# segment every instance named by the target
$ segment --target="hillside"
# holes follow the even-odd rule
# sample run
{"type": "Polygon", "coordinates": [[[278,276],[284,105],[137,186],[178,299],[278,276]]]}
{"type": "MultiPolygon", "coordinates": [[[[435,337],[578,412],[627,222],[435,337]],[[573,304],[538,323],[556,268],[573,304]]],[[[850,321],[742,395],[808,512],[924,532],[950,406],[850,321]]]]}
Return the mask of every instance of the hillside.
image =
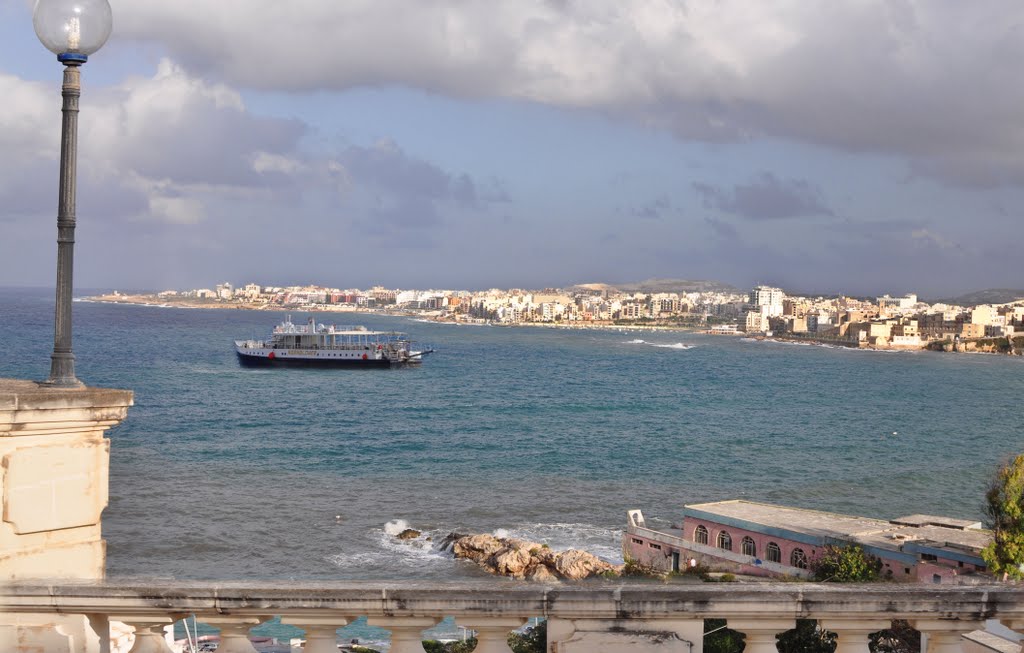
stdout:
{"type": "Polygon", "coordinates": [[[638,282],[608,284],[604,283],[596,283],[578,284],[573,287],[588,290],[609,290],[614,289],[624,292],[641,292],[648,293],[671,292],[709,292],[740,293],[738,289],[733,286],[718,281],[703,280],[661,279],[656,278],[638,282]]]}
{"type": "Polygon", "coordinates": [[[982,304],[1001,304],[1013,302],[1024,297],[1024,289],[985,289],[955,297],[936,300],[943,303],[964,306],[974,306],[982,304]]]}

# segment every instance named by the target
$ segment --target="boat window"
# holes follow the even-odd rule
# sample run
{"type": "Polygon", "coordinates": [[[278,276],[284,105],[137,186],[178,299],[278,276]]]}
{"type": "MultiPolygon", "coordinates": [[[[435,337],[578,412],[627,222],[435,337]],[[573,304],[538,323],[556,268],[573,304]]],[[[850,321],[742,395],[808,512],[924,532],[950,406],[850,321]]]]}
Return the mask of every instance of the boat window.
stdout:
{"type": "Polygon", "coordinates": [[[749,536],[745,536],[742,541],[742,554],[750,556],[756,556],[756,545],[753,539],[749,536]]]}
{"type": "Polygon", "coordinates": [[[708,544],[708,539],[709,535],[708,530],[704,525],[698,525],[695,530],[694,535],[694,541],[700,544],[708,544]]]}
{"type": "Polygon", "coordinates": [[[766,547],[766,555],[769,562],[781,563],[781,550],[778,544],[774,542],[769,542],[766,547]]]}
{"type": "Polygon", "coordinates": [[[723,530],[719,532],[717,540],[717,544],[718,548],[731,551],[732,543],[731,536],[728,532],[723,530]]]}

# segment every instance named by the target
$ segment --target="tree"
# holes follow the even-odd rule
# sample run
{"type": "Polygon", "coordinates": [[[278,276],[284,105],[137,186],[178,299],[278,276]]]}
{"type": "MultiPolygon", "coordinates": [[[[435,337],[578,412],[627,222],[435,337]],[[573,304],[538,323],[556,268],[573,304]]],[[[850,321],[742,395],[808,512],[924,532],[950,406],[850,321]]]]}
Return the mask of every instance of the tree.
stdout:
{"type": "Polygon", "coordinates": [[[985,512],[989,519],[989,526],[993,532],[993,540],[982,552],[982,556],[991,571],[995,574],[1001,574],[1004,581],[1009,577],[1016,579],[1024,579],[1024,454],[1020,454],[999,468],[986,493],[985,512]]]}
{"type": "Polygon", "coordinates": [[[539,622],[534,626],[521,633],[512,633],[508,638],[508,644],[514,653],[546,653],[547,649],[547,625],[546,620],[539,622]]]}
{"type": "Polygon", "coordinates": [[[810,563],[815,580],[845,583],[864,582],[871,582],[877,580],[882,564],[878,558],[869,554],[861,547],[857,545],[838,546],[826,544],[821,555],[810,563]]]}
{"type": "Polygon", "coordinates": [[[822,630],[814,619],[797,619],[795,628],[779,635],[777,646],[779,653],[835,653],[837,634],[822,630]]]}
{"type": "Polygon", "coordinates": [[[885,630],[870,634],[869,639],[869,648],[872,653],[921,653],[921,633],[910,626],[906,620],[894,620],[890,628],[885,630]]]}
{"type": "Polygon", "coordinates": [[[424,640],[422,643],[423,648],[426,653],[470,653],[475,649],[477,642],[476,638],[471,638],[464,642],[460,641],[443,643],[435,640],[424,640]]]}
{"type": "Polygon", "coordinates": [[[726,627],[727,623],[725,619],[705,619],[704,624],[705,635],[703,645],[704,653],[741,653],[745,647],[743,634],[726,627]]]}

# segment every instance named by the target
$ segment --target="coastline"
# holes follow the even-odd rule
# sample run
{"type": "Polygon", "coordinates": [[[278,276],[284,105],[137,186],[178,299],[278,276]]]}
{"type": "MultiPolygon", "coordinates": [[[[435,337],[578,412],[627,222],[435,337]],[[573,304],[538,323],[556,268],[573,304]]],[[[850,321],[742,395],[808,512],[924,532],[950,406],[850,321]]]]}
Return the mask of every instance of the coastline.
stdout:
{"type": "Polygon", "coordinates": [[[519,328],[528,327],[583,330],[653,331],[701,333],[710,333],[705,330],[686,326],[639,324],[618,324],[583,322],[538,322],[496,323],[447,319],[442,319],[432,311],[419,311],[406,309],[370,308],[341,304],[286,306],[271,304],[253,304],[241,302],[230,303],[214,301],[179,299],[169,300],[148,295],[130,295],[118,294],[81,297],[74,300],[78,302],[205,310],[239,310],[276,312],[335,313],[360,313],[412,318],[432,323],[456,326],[491,326],[501,328],[519,328]]]}
{"type": "Polygon", "coordinates": [[[783,335],[768,336],[743,332],[728,333],[714,332],[709,329],[678,325],[597,323],[591,322],[537,322],[495,323],[478,320],[462,320],[443,318],[434,311],[419,311],[407,309],[369,308],[343,304],[333,304],[294,306],[184,299],[168,299],[147,295],[131,295],[117,294],[81,297],[74,300],[79,302],[206,310],[243,310],[254,311],[326,313],[360,313],[404,317],[432,323],[456,326],[491,326],[501,328],[540,328],[574,330],[607,330],[625,332],[695,333],[714,336],[741,337],[762,342],[788,343],[833,348],[885,352],[983,354],[1018,356],[1024,355],[1024,347],[1016,347],[1008,351],[996,351],[988,342],[979,348],[976,342],[968,341],[943,347],[941,341],[928,341],[917,347],[897,346],[880,346],[843,340],[783,335]]]}

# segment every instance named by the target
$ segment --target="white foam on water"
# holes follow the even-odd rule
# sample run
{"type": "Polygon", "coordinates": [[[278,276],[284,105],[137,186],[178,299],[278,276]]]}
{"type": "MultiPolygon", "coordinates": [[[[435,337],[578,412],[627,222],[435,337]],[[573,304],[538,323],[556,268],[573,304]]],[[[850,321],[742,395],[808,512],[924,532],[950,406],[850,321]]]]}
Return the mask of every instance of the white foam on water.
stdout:
{"type": "Polygon", "coordinates": [[[384,533],[392,536],[396,536],[410,527],[406,520],[396,519],[387,522],[383,528],[384,533]]]}
{"type": "Polygon", "coordinates": [[[645,344],[645,340],[641,339],[634,339],[632,340],[631,340],[624,344],[645,344]]]}
{"type": "Polygon", "coordinates": [[[388,522],[380,529],[373,529],[371,539],[376,541],[377,547],[353,553],[339,553],[326,556],[326,560],[344,570],[364,571],[379,568],[393,568],[397,565],[418,569],[422,569],[425,565],[440,564],[450,564],[453,558],[451,554],[440,550],[437,545],[447,535],[449,531],[423,531],[420,537],[401,541],[395,536],[410,527],[405,520],[396,519],[388,522]]]}
{"type": "Polygon", "coordinates": [[[380,565],[386,561],[385,557],[377,553],[360,552],[362,553],[339,553],[326,556],[325,559],[329,562],[342,569],[363,569],[380,565]]]}
{"type": "Polygon", "coordinates": [[[509,530],[502,528],[498,528],[493,531],[492,534],[495,537],[501,539],[512,537],[509,530]]]}
{"type": "Polygon", "coordinates": [[[662,348],[666,348],[680,350],[688,350],[693,348],[693,345],[686,345],[680,342],[679,343],[669,344],[656,344],[652,343],[652,346],[662,348]]]}

